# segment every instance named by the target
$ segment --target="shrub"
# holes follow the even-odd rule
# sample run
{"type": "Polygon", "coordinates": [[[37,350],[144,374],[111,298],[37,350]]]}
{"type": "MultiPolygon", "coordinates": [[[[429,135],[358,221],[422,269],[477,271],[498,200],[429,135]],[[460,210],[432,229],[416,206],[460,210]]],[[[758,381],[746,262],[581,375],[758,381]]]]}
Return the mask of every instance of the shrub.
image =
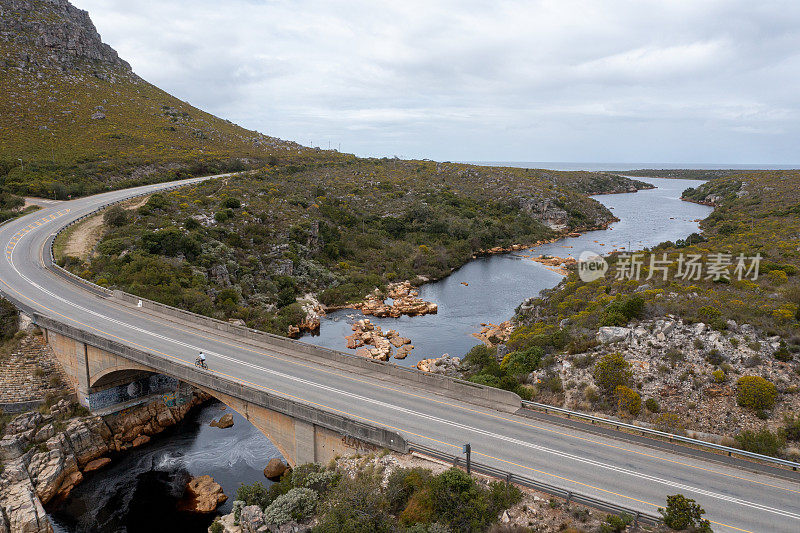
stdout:
{"type": "Polygon", "coordinates": [[[648,398],[645,402],[645,406],[648,411],[652,413],[657,413],[660,411],[660,407],[657,401],[653,398],[648,398]]]}
{"type": "Polygon", "coordinates": [[[697,312],[698,318],[702,321],[706,322],[710,322],[715,319],[721,317],[721,312],[716,308],[710,305],[706,305],[699,308],[697,312]]]}
{"type": "Polygon", "coordinates": [[[210,533],[223,533],[224,531],[224,527],[222,523],[221,523],[217,520],[215,520],[211,525],[209,528],[210,533]]]}
{"type": "Polygon", "coordinates": [[[319,472],[312,472],[303,478],[302,479],[302,485],[298,485],[293,473],[292,480],[295,486],[301,486],[313,490],[320,496],[326,493],[330,488],[338,483],[340,476],[337,472],[331,471],[323,471],[319,472]]]}
{"type": "Polygon", "coordinates": [[[286,493],[277,497],[264,511],[265,522],[272,524],[280,525],[293,520],[297,521],[301,521],[312,516],[316,508],[317,497],[317,493],[311,489],[303,488],[293,488],[286,493]]]}
{"type": "Polygon", "coordinates": [[[786,414],[784,418],[784,426],[783,431],[786,439],[793,441],[800,441],[800,415],[794,414],[795,415],[786,414]]]}
{"type": "Polygon", "coordinates": [[[537,368],[544,354],[543,349],[537,346],[533,346],[524,350],[512,352],[504,357],[500,367],[508,374],[513,375],[528,374],[537,368]]]}
{"type": "Polygon", "coordinates": [[[684,434],[684,426],[679,416],[673,413],[663,413],[656,417],[655,424],[657,429],[663,432],[677,434],[684,434]]]}
{"type": "Polygon", "coordinates": [[[251,485],[242,485],[237,489],[236,500],[240,500],[245,502],[245,506],[256,505],[263,509],[268,506],[272,500],[269,496],[269,488],[265,487],[260,482],[256,482],[251,485]]]}
{"type": "Polygon", "coordinates": [[[620,413],[628,413],[633,416],[640,414],[642,402],[639,394],[628,387],[624,386],[618,386],[614,391],[618,401],[618,409],[620,413]]]}
{"type": "Polygon", "coordinates": [[[737,402],[740,406],[756,410],[770,409],[774,406],[777,396],[777,390],[774,384],[759,376],[742,376],[737,383],[737,402]]]}
{"type": "Polygon", "coordinates": [[[607,396],[611,396],[618,386],[626,386],[630,383],[632,376],[631,366],[620,353],[611,353],[603,356],[595,365],[593,373],[594,378],[597,385],[607,396]]]}
{"type": "Polygon", "coordinates": [[[644,309],[644,300],[641,296],[632,295],[625,297],[619,297],[605,308],[605,317],[600,321],[606,325],[617,325],[621,326],[627,324],[628,321],[642,316],[644,309]],[[615,323],[605,324],[606,321],[615,322],[615,323]]]}
{"type": "Polygon", "coordinates": [[[4,298],[0,298],[0,339],[4,340],[12,338],[18,332],[18,312],[15,306],[10,302],[4,298]]]}
{"type": "Polygon", "coordinates": [[[226,208],[237,209],[241,207],[241,202],[238,198],[234,197],[227,197],[222,201],[222,206],[226,208]]]}
{"type": "Polygon", "coordinates": [[[387,513],[386,502],[381,491],[380,479],[369,475],[360,475],[354,479],[344,476],[336,487],[332,489],[327,499],[318,524],[315,528],[315,533],[338,533],[344,531],[356,533],[391,533],[394,529],[392,521],[387,513]]]}
{"type": "Polygon", "coordinates": [[[119,206],[112,206],[107,209],[103,215],[103,221],[105,225],[115,227],[121,227],[128,223],[128,215],[126,210],[119,206]]]}
{"type": "Polygon", "coordinates": [[[719,365],[724,362],[724,358],[718,349],[712,349],[707,353],[705,357],[706,361],[715,366],[719,365]]]}
{"type": "Polygon", "coordinates": [[[718,369],[714,371],[713,370],[712,375],[713,381],[716,383],[722,383],[725,381],[726,377],[725,373],[722,369],[718,369]]]}
{"type": "Polygon", "coordinates": [[[385,491],[385,495],[389,508],[389,512],[396,515],[405,509],[412,494],[428,484],[431,478],[431,474],[430,470],[419,468],[402,468],[394,470],[387,480],[385,491]]]}
{"type": "Polygon", "coordinates": [[[665,525],[674,530],[680,531],[690,529],[702,533],[711,533],[711,529],[709,521],[702,518],[702,515],[706,513],[695,501],[679,494],[667,496],[667,503],[666,508],[657,509],[662,516],[665,525]]]}
{"type": "Polygon", "coordinates": [[[438,521],[449,526],[454,531],[484,531],[491,523],[495,521],[500,510],[495,505],[499,502],[493,502],[490,492],[481,488],[471,476],[456,468],[452,468],[434,477],[430,485],[430,499],[434,513],[438,521]]]}
{"type": "Polygon", "coordinates": [[[615,515],[611,514],[606,516],[606,517],[600,525],[600,533],[623,533],[633,521],[633,518],[629,515],[624,513],[620,515],[615,515]]]}
{"type": "Polygon", "coordinates": [[[239,522],[242,510],[245,505],[245,502],[241,500],[235,500],[232,505],[232,510],[234,518],[234,525],[239,525],[239,522]]]}
{"type": "Polygon", "coordinates": [[[736,443],[743,450],[764,455],[777,456],[785,444],[785,441],[782,435],[772,432],[765,428],[759,431],[744,430],[735,436],[736,443]]]}

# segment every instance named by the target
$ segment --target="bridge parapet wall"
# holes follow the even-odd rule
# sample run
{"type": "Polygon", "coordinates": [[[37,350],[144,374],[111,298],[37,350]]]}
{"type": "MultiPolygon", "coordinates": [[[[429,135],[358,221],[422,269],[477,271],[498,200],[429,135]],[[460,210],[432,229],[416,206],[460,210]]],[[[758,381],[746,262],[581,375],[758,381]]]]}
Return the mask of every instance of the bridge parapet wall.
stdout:
{"type": "MultiPolygon", "coordinates": [[[[96,349],[116,358],[127,360],[131,369],[146,368],[151,371],[173,377],[207,391],[253,420],[254,424],[274,440],[289,461],[303,462],[328,460],[338,453],[359,448],[364,443],[379,448],[386,448],[397,452],[406,453],[408,449],[407,441],[398,433],[346,416],[331,412],[249,385],[200,369],[179,360],[149,353],[87,332],[34,312],[33,321],[48,332],[48,338],[69,339],[86,346],[85,351],[96,349]],[[291,437],[280,437],[280,431],[289,427],[291,421],[291,437]],[[269,412],[276,413],[284,417],[273,417],[270,424],[258,424],[271,418],[269,412]]],[[[80,356],[80,349],[74,348],[63,353],[80,356]]],[[[86,375],[83,383],[89,384],[92,376],[86,375]]]]}
{"type": "Polygon", "coordinates": [[[239,339],[250,341],[255,345],[267,349],[271,346],[289,350],[306,359],[326,361],[358,370],[363,370],[383,376],[411,382],[431,391],[466,401],[505,411],[514,412],[521,408],[521,398],[515,393],[450,377],[399,366],[392,363],[362,357],[275,335],[204,316],[132,295],[118,290],[113,290],[113,298],[118,300],[175,320],[230,334],[239,339]]]}

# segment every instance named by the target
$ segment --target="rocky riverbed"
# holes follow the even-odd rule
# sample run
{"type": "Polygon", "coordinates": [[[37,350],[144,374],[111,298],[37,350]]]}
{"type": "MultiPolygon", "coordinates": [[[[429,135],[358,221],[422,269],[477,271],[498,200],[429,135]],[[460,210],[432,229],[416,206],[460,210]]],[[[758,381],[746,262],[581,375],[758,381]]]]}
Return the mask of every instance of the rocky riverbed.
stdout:
{"type": "Polygon", "coordinates": [[[18,415],[5,427],[0,444],[0,458],[3,468],[0,475],[0,531],[39,533],[53,531],[43,506],[66,498],[86,475],[105,467],[121,453],[147,444],[153,436],[181,421],[188,411],[205,399],[201,394],[194,394],[189,401],[180,406],[170,407],[159,401],[109,416],[81,416],[81,410],[66,400],[60,401],[44,412],[34,411],[18,415]]]}

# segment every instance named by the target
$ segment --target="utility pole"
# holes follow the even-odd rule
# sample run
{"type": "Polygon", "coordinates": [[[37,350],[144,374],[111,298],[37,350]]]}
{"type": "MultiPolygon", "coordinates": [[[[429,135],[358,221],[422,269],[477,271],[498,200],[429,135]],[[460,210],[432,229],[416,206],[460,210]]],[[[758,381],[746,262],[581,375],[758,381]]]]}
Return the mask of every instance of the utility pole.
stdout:
{"type": "Polygon", "coordinates": [[[466,456],[466,470],[467,474],[470,474],[471,470],[471,447],[470,443],[467,443],[463,445],[463,449],[462,454],[463,452],[466,456]]]}
{"type": "Polygon", "coordinates": [[[22,158],[18,158],[18,162],[19,160],[21,164],[21,171],[24,172],[24,162],[22,158]]]}

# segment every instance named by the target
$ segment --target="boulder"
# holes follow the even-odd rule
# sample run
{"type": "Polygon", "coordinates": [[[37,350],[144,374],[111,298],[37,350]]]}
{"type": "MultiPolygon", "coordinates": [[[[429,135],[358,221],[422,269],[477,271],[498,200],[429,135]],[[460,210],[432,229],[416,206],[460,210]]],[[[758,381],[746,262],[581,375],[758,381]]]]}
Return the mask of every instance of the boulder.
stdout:
{"type": "Polygon", "coordinates": [[[256,505],[252,505],[243,507],[240,514],[239,524],[243,533],[263,533],[262,529],[265,525],[264,515],[262,509],[256,505]]]}
{"type": "Polygon", "coordinates": [[[111,463],[111,459],[107,457],[102,457],[89,462],[84,468],[82,472],[87,473],[92,472],[100,469],[111,463]]]}
{"type": "Polygon", "coordinates": [[[280,458],[272,458],[268,463],[263,472],[265,477],[272,480],[276,480],[280,478],[289,468],[280,458]]]}
{"type": "Polygon", "coordinates": [[[145,435],[141,435],[137,437],[131,442],[131,447],[137,447],[143,445],[147,443],[151,440],[149,436],[145,435]]]}
{"type": "Polygon", "coordinates": [[[28,443],[26,439],[21,434],[10,434],[12,435],[7,435],[0,439],[0,462],[7,462],[18,458],[22,456],[28,443]]]}
{"type": "Polygon", "coordinates": [[[413,345],[408,344],[398,348],[394,356],[397,359],[405,359],[414,347],[413,345]]]}
{"type": "Polygon", "coordinates": [[[3,492],[3,506],[10,531],[17,533],[52,533],[53,530],[42,505],[40,501],[29,484],[20,483],[13,485],[3,492]]]}
{"type": "Polygon", "coordinates": [[[216,511],[217,507],[226,501],[228,497],[224,493],[222,487],[214,481],[212,477],[208,475],[204,475],[199,477],[193,478],[188,482],[183,496],[178,504],[178,508],[183,511],[201,513],[211,513],[216,511]]]}
{"type": "Polygon", "coordinates": [[[234,420],[232,414],[226,413],[218,420],[212,420],[209,425],[212,427],[216,427],[222,429],[231,428],[234,424],[234,420]]]}
{"type": "Polygon", "coordinates": [[[597,341],[603,344],[618,342],[627,339],[631,333],[630,328],[611,326],[600,327],[598,331],[597,336],[597,341]]]}
{"type": "Polygon", "coordinates": [[[69,477],[78,472],[78,466],[73,455],[66,453],[60,449],[55,449],[44,453],[35,454],[28,465],[28,472],[37,495],[42,502],[47,503],[59,493],[63,486],[70,485],[74,486],[75,482],[69,483],[69,477]]]}

